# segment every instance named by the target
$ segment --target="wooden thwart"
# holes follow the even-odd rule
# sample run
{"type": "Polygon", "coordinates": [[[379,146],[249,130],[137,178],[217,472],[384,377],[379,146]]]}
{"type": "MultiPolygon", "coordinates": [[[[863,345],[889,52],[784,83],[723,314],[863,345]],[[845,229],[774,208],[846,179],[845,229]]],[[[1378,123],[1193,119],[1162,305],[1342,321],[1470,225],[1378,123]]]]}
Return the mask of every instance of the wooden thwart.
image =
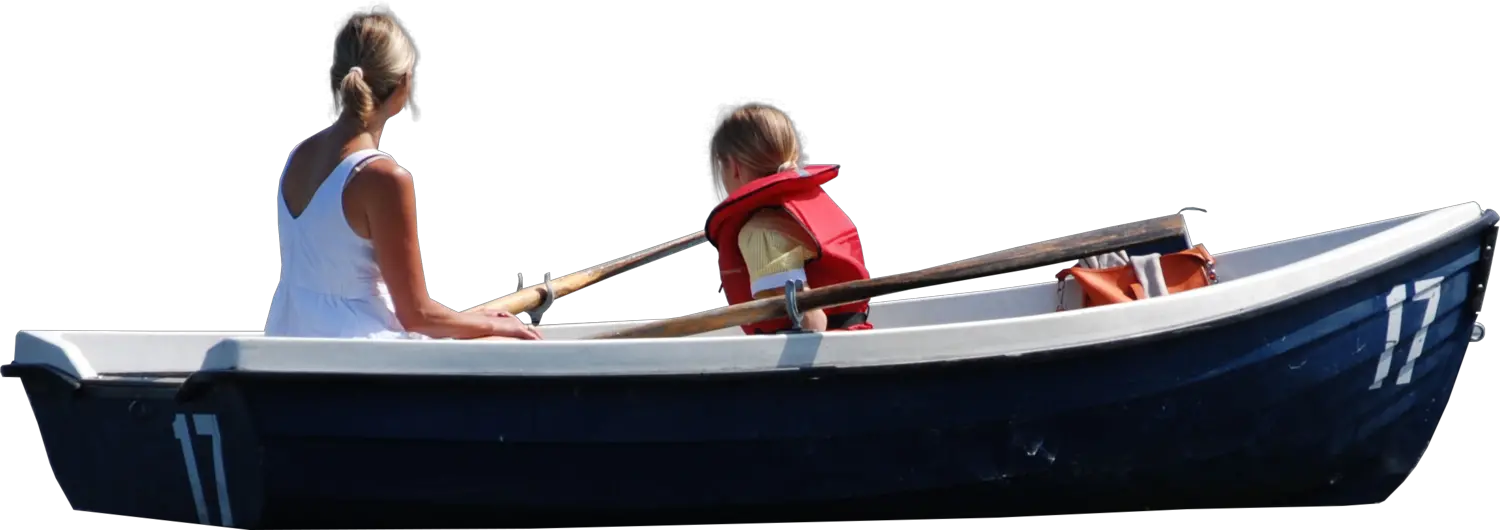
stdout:
{"type": "MultiPolygon", "coordinates": [[[[555,279],[522,288],[515,292],[463,311],[467,313],[483,311],[505,311],[513,314],[544,309],[543,302],[551,304],[546,295],[549,282],[553,293],[553,299],[562,297],[591,285],[690,248],[706,241],[704,232],[700,231],[653,247],[555,279]]],[[[538,320],[539,314],[533,314],[533,321],[538,320]]]]}
{"type": "MultiPolygon", "coordinates": [[[[796,307],[801,311],[840,305],[893,293],[1022,270],[1073,260],[1134,246],[1185,237],[1185,222],[1180,213],[1148,220],[1124,224],[1040,242],[917,271],[845,283],[798,292],[795,296],[796,307]]],[[[588,337],[594,339],[682,337],[787,316],[786,299],[778,296],[715,309],[681,317],[662,320],[588,337]]]]}

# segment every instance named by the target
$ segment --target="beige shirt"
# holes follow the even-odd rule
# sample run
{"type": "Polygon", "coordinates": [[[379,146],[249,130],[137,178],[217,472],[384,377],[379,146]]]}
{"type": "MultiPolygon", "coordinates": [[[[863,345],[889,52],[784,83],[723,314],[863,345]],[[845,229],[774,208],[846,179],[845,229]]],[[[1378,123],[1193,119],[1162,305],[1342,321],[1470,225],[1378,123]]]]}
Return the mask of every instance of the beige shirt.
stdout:
{"type": "Polygon", "coordinates": [[[738,235],[739,248],[746,265],[750,280],[752,296],[783,288],[788,280],[800,279],[805,286],[807,280],[804,268],[806,261],[815,257],[816,242],[785,210],[767,209],[754,214],[741,229],[738,235]]]}

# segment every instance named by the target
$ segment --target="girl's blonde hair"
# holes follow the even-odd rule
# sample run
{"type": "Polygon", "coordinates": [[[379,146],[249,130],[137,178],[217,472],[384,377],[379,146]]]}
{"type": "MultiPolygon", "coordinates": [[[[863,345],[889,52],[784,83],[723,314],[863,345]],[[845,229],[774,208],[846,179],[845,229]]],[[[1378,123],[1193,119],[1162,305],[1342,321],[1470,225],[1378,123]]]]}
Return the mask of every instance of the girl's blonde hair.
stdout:
{"type": "Polygon", "coordinates": [[[732,109],[720,122],[710,142],[710,161],[716,189],[721,200],[727,195],[728,184],[725,179],[730,175],[730,161],[734,162],[750,180],[801,167],[805,162],[799,135],[792,121],[783,111],[765,103],[749,103],[732,109]]]}
{"type": "MultiPolygon", "coordinates": [[[[352,109],[363,125],[367,124],[377,106],[391,96],[401,83],[414,68],[419,56],[417,48],[405,27],[387,7],[379,6],[366,13],[356,13],[349,18],[336,38],[334,60],[330,73],[331,86],[337,106],[343,109],[352,109]]],[[[408,96],[407,107],[411,108],[414,116],[418,113],[413,96],[408,96]]]]}

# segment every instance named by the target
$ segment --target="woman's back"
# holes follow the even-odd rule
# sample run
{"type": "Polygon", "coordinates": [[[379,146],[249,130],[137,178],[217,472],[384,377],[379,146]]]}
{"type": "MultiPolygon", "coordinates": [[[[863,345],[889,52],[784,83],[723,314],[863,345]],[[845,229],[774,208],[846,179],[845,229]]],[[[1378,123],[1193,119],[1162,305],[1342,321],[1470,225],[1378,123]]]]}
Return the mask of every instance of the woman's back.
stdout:
{"type": "Polygon", "coordinates": [[[264,329],[266,336],[349,338],[487,338],[540,339],[540,334],[507,312],[458,312],[434,301],[427,292],[416,228],[416,201],[411,175],[378,149],[385,121],[410,105],[418,53],[409,35],[394,15],[383,9],[351,16],[337,37],[329,82],[341,112],[337,122],[294,147],[283,169],[277,196],[281,273],[264,329]]]}
{"type": "Polygon", "coordinates": [[[359,149],[336,161],[329,155],[336,146],[320,146],[316,138],[299,146],[288,159],[277,194],[281,274],[265,327],[266,335],[306,337],[394,337],[402,335],[402,328],[397,319],[370,241],[356,234],[349,225],[344,208],[344,191],[351,176],[374,158],[389,156],[375,149],[359,149]],[[313,152],[297,152],[317,147],[313,152]]]}

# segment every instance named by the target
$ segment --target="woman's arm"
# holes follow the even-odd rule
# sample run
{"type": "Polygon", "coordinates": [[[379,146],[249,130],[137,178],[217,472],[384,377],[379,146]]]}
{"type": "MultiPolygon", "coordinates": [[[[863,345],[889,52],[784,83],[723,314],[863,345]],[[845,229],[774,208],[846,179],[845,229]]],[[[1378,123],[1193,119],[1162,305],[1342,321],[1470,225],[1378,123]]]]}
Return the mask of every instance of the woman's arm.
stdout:
{"type": "Polygon", "coordinates": [[[372,242],[376,261],[391,295],[396,317],[405,329],[435,338],[469,339],[487,337],[507,337],[539,340],[540,335],[513,316],[457,312],[431,299],[427,290],[418,241],[415,208],[415,195],[411,175],[392,161],[383,158],[370,163],[351,178],[343,198],[347,217],[352,221],[351,226],[358,234],[361,223],[366,233],[359,234],[372,242]]]}

